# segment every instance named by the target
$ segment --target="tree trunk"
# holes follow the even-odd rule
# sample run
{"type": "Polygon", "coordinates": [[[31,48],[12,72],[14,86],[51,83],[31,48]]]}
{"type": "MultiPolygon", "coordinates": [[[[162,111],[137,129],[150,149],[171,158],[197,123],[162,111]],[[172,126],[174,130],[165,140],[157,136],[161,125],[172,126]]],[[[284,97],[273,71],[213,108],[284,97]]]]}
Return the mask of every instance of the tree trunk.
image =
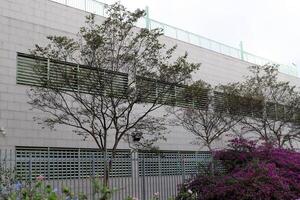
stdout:
{"type": "Polygon", "coordinates": [[[212,176],[216,175],[215,174],[215,166],[213,154],[213,151],[210,145],[211,144],[208,144],[208,148],[211,155],[211,158],[210,169],[209,169],[212,176]]]}
{"type": "Polygon", "coordinates": [[[107,150],[105,150],[104,155],[104,176],[103,183],[103,187],[108,187],[109,185],[109,176],[110,170],[111,166],[110,168],[110,163],[107,156],[107,150]]]}

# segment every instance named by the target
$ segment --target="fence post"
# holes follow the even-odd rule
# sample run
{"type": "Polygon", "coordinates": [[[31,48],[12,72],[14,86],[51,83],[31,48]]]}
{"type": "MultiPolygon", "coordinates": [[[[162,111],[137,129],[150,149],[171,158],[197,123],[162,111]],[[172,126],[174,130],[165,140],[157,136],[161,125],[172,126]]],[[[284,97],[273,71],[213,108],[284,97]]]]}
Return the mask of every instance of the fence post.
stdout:
{"type": "Polygon", "coordinates": [[[185,179],[185,160],[182,154],[182,183],[184,183],[185,179]]]}
{"type": "Polygon", "coordinates": [[[94,151],[92,154],[92,194],[93,200],[95,199],[95,194],[96,196],[95,191],[94,185],[95,177],[95,160],[94,151]]]}
{"type": "Polygon", "coordinates": [[[146,12],[145,19],[146,29],[150,30],[150,25],[149,12],[149,8],[150,7],[146,6],[145,11],[146,12]]]}
{"type": "Polygon", "coordinates": [[[48,156],[47,154],[47,180],[50,180],[50,147],[48,147],[47,152],[48,156]]]}
{"type": "Polygon", "coordinates": [[[2,161],[2,150],[0,148],[0,166],[2,167],[3,166],[2,161]]]}
{"type": "Polygon", "coordinates": [[[78,149],[78,161],[77,159],[78,163],[78,180],[80,180],[81,176],[81,159],[80,152],[81,154],[80,149],[78,149]]]}
{"type": "Polygon", "coordinates": [[[94,160],[95,157],[93,152],[92,155],[92,177],[95,178],[95,158],[94,160]]]}
{"type": "Polygon", "coordinates": [[[146,200],[146,193],[145,186],[146,188],[145,183],[145,154],[143,154],[143,159],[142,174],[142,200],[146,200]]]}
{"type": "Polygon", "coordinates": [[[243,43],[244,42],[240,41],[240,51],[241,55],[239,56],[241,56],[241,60],[244,60],[244,54],[243,43]]]}
{"type": "Polygon", "coordinates": [[[31,188],[32,184],[31,186],[32,180],[32,155],[30,152],[29,157],[29,186],[31,190],[31,188]]]}
{"type": "Polygon", "coordinates": [[[163,156],[163,155],[161,152],[158,157],[158,183],[157,183],[159,187],[158,186],[159,190],[160,191],[156,191],[159,192],[159,196],[162,195],[161,192],[162,188],[161,190],[162,186],[161,182],[162,180],[162,176],[161,161],[161,156],[163,156]]]}

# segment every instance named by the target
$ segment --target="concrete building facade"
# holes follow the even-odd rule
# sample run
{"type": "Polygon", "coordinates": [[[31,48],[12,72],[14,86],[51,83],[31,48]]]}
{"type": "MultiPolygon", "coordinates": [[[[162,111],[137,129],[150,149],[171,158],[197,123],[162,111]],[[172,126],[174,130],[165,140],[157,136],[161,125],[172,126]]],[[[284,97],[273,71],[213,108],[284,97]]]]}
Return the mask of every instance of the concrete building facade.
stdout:
{"type": "MultiPolygon", "coordinates": [[[[30,88],[27,86],[16,84],[17,64],[17,52],[24,53],[28,53],[28,49],[33,49],[35,44],[43,45],[47,43],[46,36],[53,35],[65,35],[73,37],[84,23],[86,12],[48,0],[0,0],[0,126],[5,129],[5,135],[0,135],[0,148],[6,148],[13,149],[17,146],[28,147],[59,147],[82,148],[91,148],[96,147],[92,140],[83,141],[81,136],[74,135],[68,127],[59,127],[54,131],[43,129],[33,120],[33,117],[42,113],[31,110],[26,92],[30,88]]],[[[177,44],[178,46],[176,54],[181,56],[186,50],[189,54],[189,61],[197,63],[201,63],[201,68],[197,73],[192,76],[194,80],[201,79],[213,85],[222,84],[235,81],[241,81],[248,72],[247,67],[254,64],[239,59],[222,54],[191,44],[164,36],[161,41],[170,46],[177,44]]],[[[193,151],[200,150],[198,146],[191,145],[191,141],[195,140],[193,135],[187,134],[185,130],[179,127],[172,130],[167,137],[167,142],[163,142],[159,144],[161,150],[184,151],[193,151]]],[[[280,74],[280,79],[289,81],[295,85],[300,86],[300,79],[294,76],[284,74],[280,74]]],[[[128,144],[122,143],[119,148],[124,149],[128,149],[128,144]]],[[[98,16],[99,22],[103,21],[104,17],[98,16]]]]}

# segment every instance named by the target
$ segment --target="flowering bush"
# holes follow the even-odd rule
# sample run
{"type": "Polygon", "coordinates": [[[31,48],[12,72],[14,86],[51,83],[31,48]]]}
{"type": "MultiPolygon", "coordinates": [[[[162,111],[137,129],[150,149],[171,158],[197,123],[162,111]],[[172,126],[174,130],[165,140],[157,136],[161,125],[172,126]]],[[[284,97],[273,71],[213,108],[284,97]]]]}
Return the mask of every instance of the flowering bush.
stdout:
{"type": "Polygon", "coordinates": [[[244,139],[235,139],[231,141],[228,149],[221,151],[215,153],[215,158],[221,161],[226,170],[226,174],[214,176],[201,175],[185,183],[181,188],[177,200],[195,200],[218,200],[222,199],[241,200],[249,200],[253,199],[264,200],[294,200],[300,198],[300,153],[284,149],[276,148],[269,144],[258,146],[256,141],[248,141],[244,139]]]}
{"type": "Polygon", "coordinates": [[[15,188],[15,184],[17,181],[15,177],[15,173],[14,170],[8,169],[2,166],[0,166],[0,199],[7,199],[10,192],[11,190],[12,192],[15,188]]]}
{"type": "Polygon", "coordinates": [[[31,185],[27,183],[23,183],[23,184],[19,181],[18,180],[15,184],[15,188],[9,193],[7,198],[3,198],[5,199],[12,200],[30,200],[63,200],[61,199],[68,200],[87,200],[86,196],[82,194],[76,196],[68,189],[70,188],[64,187],[62,190],[62,194],[59,195],[57,189],[51,189],[53,188],[49,185],[45,185],[43,181],[44,181],[44,177],[40,175],[40,176],[37,177],[35,182],[31,185]]]}

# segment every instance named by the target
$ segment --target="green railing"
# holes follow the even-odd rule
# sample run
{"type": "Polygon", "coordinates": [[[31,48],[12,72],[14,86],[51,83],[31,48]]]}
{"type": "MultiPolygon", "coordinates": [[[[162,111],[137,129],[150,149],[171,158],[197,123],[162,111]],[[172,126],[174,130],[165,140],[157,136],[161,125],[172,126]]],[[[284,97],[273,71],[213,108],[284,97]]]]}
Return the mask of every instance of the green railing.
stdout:
{"type": "MultiPolygon", "coordinates": [[[[137,26],[139,27],[152,29],[157,28],[161,28],[166,36],[185,42],[219,53],[235,58],[243,60],[247,62],[259,65],[270,64],[279,64],[279,71],[283,73],[298,77],[298,71],[296,66],[291,66],[280,64],[265,58],[247,52],[242,49],[236,48],[230,46],[210,39],[175,27],[152,19],[150,19],[147,14],[146,17],[138,21],[137,26]]],[[[89,12],[97,14],[105,17],[105,10],[106,4],[95,0],[51,0],[62,4],[89,12]]]]}
{"type": "MultiPolygon", "coordinates": [[[[138,27],[154,29],[155,28],[162,28],[165,35],[169,37],[201,47],[207,49],[235,58],[239,59],[255,64],[259,65],[270,64],[279,64],[279,71],[283,73],[298,77],[298,71],[296,66],[291,66],[280,64],[265,58],[252,54],[241,49],[235,48],[219,42],[210,39],[175,27],[155,20],[151,19],[147,15],[146,17],[138,21],[137,25],[138,27]]],[[[94,13],[98,15],[105,16],[105,8],[106,4],[95,0],[51,0],[65,5],[66,5],[89,12],[94,13]]]]}

